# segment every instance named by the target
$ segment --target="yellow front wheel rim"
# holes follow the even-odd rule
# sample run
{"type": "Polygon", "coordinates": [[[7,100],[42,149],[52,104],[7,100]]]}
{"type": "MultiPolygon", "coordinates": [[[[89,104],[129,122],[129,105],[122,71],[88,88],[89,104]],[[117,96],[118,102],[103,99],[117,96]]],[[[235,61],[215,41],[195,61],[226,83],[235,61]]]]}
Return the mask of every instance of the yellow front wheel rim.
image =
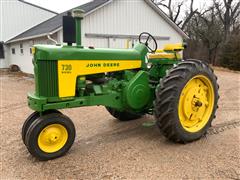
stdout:
{"type": "Polygon", "coordinates": [[[59,124],[53,124],[46,126],[40,133],[38,137],[38,145],[40,149],[44,152],[49,153],[53,153],[58,151],[62,148],[63,148],[66,143],[68,138],[68,134],[67,130],[63,125],[59,124]]]}
{"type": "Polygon", "coordinates": [[[179,103],[178,108],[178,113],[181,125],[187,131],[193,133],[200,131],[208,122],[212,114],[214,103],[215,98],[214,95],[214,88],[211,81],[206,76],[202,75],[198,75],[189,80],[188,82],[183,89],[180,95],[179,103]]]}

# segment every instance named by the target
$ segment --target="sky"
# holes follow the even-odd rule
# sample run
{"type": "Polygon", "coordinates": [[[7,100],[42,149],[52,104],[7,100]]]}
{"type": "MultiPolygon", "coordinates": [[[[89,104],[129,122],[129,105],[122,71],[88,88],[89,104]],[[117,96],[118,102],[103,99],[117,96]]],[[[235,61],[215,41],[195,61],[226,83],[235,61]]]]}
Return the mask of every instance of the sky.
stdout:
{"type": "MultiPolygon", "coordinates": [[[[24,0],[26,1],[40,6],[56,12],[60,13],[68,10],[86,3],[92,1],[90,0],[24,0]]],[[[211,2],[208,0],[195,0],[195,7],[197,8],[201,8],[205,6],[207,2],[211,2]]],[[[139,1],[137,0],[127,0],[130,1],[139,1]]],[[[176,2],[180,0],[178,0],[173,1],[176,2]]],[[[184,5],[187,6],[187,3],[184,5]]]]}

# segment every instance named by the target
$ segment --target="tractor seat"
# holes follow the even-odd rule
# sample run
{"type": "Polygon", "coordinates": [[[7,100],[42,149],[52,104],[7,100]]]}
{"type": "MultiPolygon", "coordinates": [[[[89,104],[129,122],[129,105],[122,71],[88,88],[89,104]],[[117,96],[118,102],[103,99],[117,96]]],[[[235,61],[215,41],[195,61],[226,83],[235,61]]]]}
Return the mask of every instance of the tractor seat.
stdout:
{"type": "Polygon", "coordinates": [[[178,54],[163,52],[160,53],[150,54],[148,56],[149,59],[176,59],[176,54],[178,57],[178,54]]]}
{"type": "Polygon", "coordinates": [[[184,50],[185,46],[183,43],[178,43],[176,44],[166,44],[164,47],[163,51],[168,52],[178,52],[184,50]]]}
{"type": "Polygon", "coordinates": [[[164,49],[159,49],[153,54],[149,54],[148,57],[150,59],[174,59],[178,58],[176,59],[181,59],[181,54],[179,52],[181,51],[185,48],[184,44],[180,43],[176,43],[178,44],[166,44],[164,47],[164,49]]]}

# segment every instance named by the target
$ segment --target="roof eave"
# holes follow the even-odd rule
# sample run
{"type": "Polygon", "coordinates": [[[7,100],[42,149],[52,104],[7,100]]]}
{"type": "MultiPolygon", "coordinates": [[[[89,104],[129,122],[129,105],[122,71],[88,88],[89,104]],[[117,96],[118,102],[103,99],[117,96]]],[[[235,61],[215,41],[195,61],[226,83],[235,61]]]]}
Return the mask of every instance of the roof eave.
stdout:
{"type": "MultiPolygon", "coordinates": [[[[189,38],[186,33],[185,33],[172,21],[169,18],[157,5],[150,0],[143,0],[154,10],[173,28],[185,39],[189,39],[189,38]]],[[[62,29],[62,26],[58,28],[52,31],[52,32],[40,34],[39,35],[31,36],[23,38],[16,39],[12,40],[11,39],[4,44],[7,44],[15,42],[27,40],[41,37],[46,36],[52,33],[54,33],[62,29]]],[[[86,13],[84,16],[87,16],[91,14],[101,8],[112,2],[114,0],[110,0],[105,3],[86,13]]],[[[22,0],[20,0],[18,1],[24,2],[26,2],[22,0]]]]}
{"type": "Polygon", "coordinates": [[[42,37],[50,35],[55,33],[61,30],[62,28],[62,26],[48,33],[38,34],[40,35],[31,36],[23,38],[16,39],[7,41],[7,42],[4,43],[7,44],[8,44],[16,42],[28,40],[42,37]]]}
{"type": "MultiPolygon", "coordinates": [[[[7,42],[6,40],[6,44],[8,44],[14,42],[22,41],[30,39],[37,38],[45,36],[46,36],[50,33],[43,33],[44,34],[33,35],[35,36],[30,36],[22,38],[15,39],[14,37],[10,39],[7,42]]],[[[101,8],[112,2],[114,0],[108,0],[108,1],[99,6],[92,10],[86,13],[84,16],[87,16],[101,8]]],[[[25,3],[29,3],[24,1],[24,0],[20,0],[18,1],[25,3]]],[[[61,27],[58,28],[53,31],[58,31],[59,29],[60,28],[62,29],[62,25],[61,27]]],[[[30,2],[29,4],[31,4],[30,2]]],[[[32,29],[31,27],[30,29],[32,29]]],[[[51,33],[53,32],[49,32],[51,33]]]]}
{"type": "Polygon", "coordinates": [[[107,1],[107,2],[103,4],[88,12],[83,16],[87,16],[92,13],[105,6],[111,3],[113,0],[111,0],[107,1]]]}
{"type": "Polygon", "coordinates": [[[183,31],[180,27],[175,24],[172,20],[170,20],[168,16],[164,13],[162,11],[157,5],[150,0],[144,0],[148,5],[149,3],[149,6],[159,14],[168,24],[172,27],[185,39],[189,39],[189,36],[184,32],[183,31]]]}

